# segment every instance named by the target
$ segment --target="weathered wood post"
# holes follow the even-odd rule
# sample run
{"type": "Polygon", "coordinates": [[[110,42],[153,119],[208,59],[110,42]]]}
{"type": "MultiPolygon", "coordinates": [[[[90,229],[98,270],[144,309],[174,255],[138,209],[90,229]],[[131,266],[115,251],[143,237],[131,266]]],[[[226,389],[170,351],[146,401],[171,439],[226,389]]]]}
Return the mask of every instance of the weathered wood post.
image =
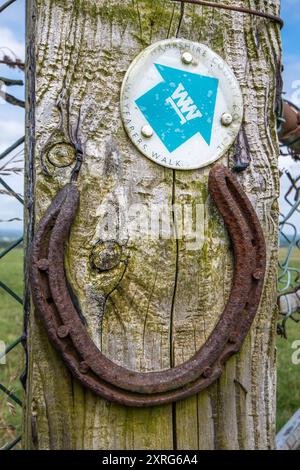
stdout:
{"type": "MultiPolygon", "coordinates": [[[[147,372],[172,367],[190,358],[208,338],[227,300],[231,285],[233,258],[224,224],[208,196],[207,184],[209,168],[185,172],[164,168],[141,155],[128,139],[120,119],[120,91],[125,72],[138,53],[155,41],[176,36],[205,44],[225,59],[238,78],[243,94],[245,108],[242,139],[238,140],[241,154],[248,141],[251,159],[249,168],[238,177],[253,204],[262,224],[267,243],[267,273],[261,305],[254,324],[240,354],[230,359],[220,380],[197,396],[175,404],[146,409],[127,408],[107,402],[89,392],[73,379],[49,341],[39,317],[32,306],[28,324],[28,374],[24,446],[30,449],[263,449],[275,447],[275,346],[278,191],[279,185],[277,163],[278,151],[274,111],[281,64],[279,26],[274,22],[254,16],[192,4],[158,0],[28,0],[28,94],[30,107],[27,140],[29,150],[27,156],[28,196],[29,220],[37,224],[57,193],[69,181],[75,153],[66,140],[66,133],[71,139],[77,129],[84,146],[85,157],[79,178],[81,203],[67,246],[66,267],[71,287],[95,344],[114,362],[135,370],[147,372]],[[135,237],[122,244],[101,242],[99,231],[102,224],[101,205],[110,202],[118,212],[121,202],[127,211],[132,204],[200,204],[203,241],[196,249],[188,249],[189,240],[166,237],[159,239],[135,237]],[[63,115],[64,136],[57,129],[63,115]]],[[[280,1],[258,2],[237,0],[233,4],[278,14],[280,1]]],[[[238,147],[233,146],[220,162],[231,166],[238,147]]],[[[233,0],[222,0],[226,4],[231,5],[233,0]]]]}

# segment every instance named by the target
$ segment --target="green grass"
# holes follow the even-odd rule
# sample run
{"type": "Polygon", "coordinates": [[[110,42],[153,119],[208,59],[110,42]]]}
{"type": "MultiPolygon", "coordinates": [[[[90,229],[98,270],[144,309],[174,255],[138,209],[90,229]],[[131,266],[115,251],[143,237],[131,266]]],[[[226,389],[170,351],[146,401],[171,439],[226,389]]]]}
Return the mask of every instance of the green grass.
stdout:
{"type": "MultiPolygon", "coordinates": [[[[292,344],[295,340],[300,339],[300,323],[297,324],[290,320],[287,328],[288,336],[287,340],[278,337],[277,345],[278,349],[278,359],[277,428],[280,429],[300,406],[300,365],[292,364],[292,344]]],[[[0,288],[0,339],[8,345],[22,334],[22,307],[0,288]]],[[[0,448],[21,433],[21,409],[0,390],[0,448]]],[[[23,257],[21,248],[12,252],[0,261],[0,279],[22,297],[23,281],[23,257]]],[[[22,347],[18,346],[15,350],[7,354],[7,365],[0,365],[0,381],[15,392],[17,396],[23,400],[23,393],[21,385],[18,379],[24,368],[22,347]]],[[[300,256],[292,258],[292,265],[300,267],[300,256]]]]}
{"type": "Polygon", "coordinates": [[[296,365],[292,363],[292,354],[296,351],[292,347],[293,342],[296,340],[300,340],[300,323],[296,324],[291,319],[287,323],[287,339],[282,338],[278,338],[277,343],[278,373],[277,402],[277,430],[280,430],[283,426],[300,407],[300,364],[296,365]]]}
{"type": "MultiPolygon", "coordinates": [[[[23,322],[23,318],[22,306],[7,294],[4,290],[0,288],[0,341],[3,341],[7,346],[16,340],[22,334],[23,322]]],[[[21,434],[22,410],[17,404],[0,390],[0,448],[21,434]]],[[[0,364],[0,383],[4,385],[12,391],[23,401],[23,390],[19,378],[24,368],[24,353],[21,345],[19,345],[6,356],[6,364],[0,364]]],[[[15,249],[0,260],[0,280],[17,293],[22,299],[23,285],[23,254],[22,249],[15,249]]]]}
{"type": "MultiPolygon", "coordinates": [[[[294,341],[300,340],[300,322],[296,323],[290,319],[287,323],[287,339],[278,337],[277,344],[278,372],[277,405],[277,429],[279,430],[300,407],[300,365],[296,365],[292,363],[292,354],[296,351],[292,347],[294,341]]],[[[290,259],[290,266],[296,268],[300,268],[300,255],[299,250],[294,250],[290,259]]],[[[280,248],[280,259],[284,258],[286,254],[286,248],[280,248]]],[[[299,285],[299,280],[297,282],[299,285]]]]}

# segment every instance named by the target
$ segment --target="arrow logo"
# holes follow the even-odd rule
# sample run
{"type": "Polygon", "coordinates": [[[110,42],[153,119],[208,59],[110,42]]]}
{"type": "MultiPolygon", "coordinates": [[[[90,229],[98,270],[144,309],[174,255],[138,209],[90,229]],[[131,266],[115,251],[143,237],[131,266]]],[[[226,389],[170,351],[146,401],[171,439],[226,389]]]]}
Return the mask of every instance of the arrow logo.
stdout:
{"type": "Polygon", "coordinates": [[[135,101],[136,104],[148,122],[154,130],[170,153],[174,152],[176,149],[185,143],[196,134],[199,132],[209,147],[210,146],[218,87],[219,79],[192,73],[158,64],[154,64],[156,68],[164,80],[135,101]]]}

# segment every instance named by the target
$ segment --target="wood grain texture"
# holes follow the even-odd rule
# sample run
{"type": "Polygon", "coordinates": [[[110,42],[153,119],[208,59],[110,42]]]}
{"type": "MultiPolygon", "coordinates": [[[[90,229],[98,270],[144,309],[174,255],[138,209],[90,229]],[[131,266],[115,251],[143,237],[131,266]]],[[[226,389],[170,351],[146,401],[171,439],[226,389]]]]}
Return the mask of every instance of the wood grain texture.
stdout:
{"type": "MultiPolygon", "coordinates": [[[[146,46],[158,40],[176,36],[204,43],[221,55],[233,69],[241,85],[245,103],[244,129],[251,149],[251,167],[239,177],[262,222],[268,248],[268,263],[266,283],[259,313],[241,353],[229,362],[220,381],[198,396],[177,404],[145,410],[127,409],[104,401],[85,390],[73,380],[49,343],[37,315],[32,310],[29,322],[29,373],[25,419],[25,448],[36,449],[264,449],[275,447],[275,317],[278,207],[277,202],[279,187],[277,165],[278,150],[274,110],[277,77],[281,66],[280,35],[278,26],[265,20],[199,6],[160,0],[30,0],[27,4],[37,65],[31,70],[36,86],[35,129],[28,131],[28,139],[35,139],[34,153],[30,151],[28,158],[35,167],[34,206],[37,224],[59,189],[69,180],[71,168],[52,168],[52,176],[45,176],[41,167],[41,157],[50,140],[57,142],[56,130],[60,119],[56,104],[63,92],[70,96],[70,126],[75,129],[81,112],[80,138],[84,144],[85,159],[79,178],[81,197],[80,207],[67,249],[66,267],[69,280],[88,325],[89,334],[105,354],[119,364],[140,371],[165,369],[188,359],[205,342],[216,323],[229,295],[233,263],[229,240],[222,221],[208,196],[207,183],[209,168],[190,172],[177,172],[159,166],[140,155],[127,138],[120,119],[119,103],[120,89],[124,75],[134,57],[146,46]],[[127,214],[137,204],[151,209],[163,206],[170,211],[172,203],[194,206],[192,222],[199,225],[200,237],[164,237],[157,239],[139,235],[119,237],[114,245],[121,258],[114,268],[104,272],[92,268],[91,256],[96,247],[113,249],[103,244],[103,207],[113,206],[118,214],[127,214]]],[[[265,10],[265,2],[246,0],[235,3],[265,10]]],[[[268,1],[268,12],[279,13],[279,0],[268,1]]],[[[235,147],[223,159],[223,163],[232,165],[235,147]]],[[[67,154],[65,141],[62,147],[54,147],[52,151],[67,154]]]]}

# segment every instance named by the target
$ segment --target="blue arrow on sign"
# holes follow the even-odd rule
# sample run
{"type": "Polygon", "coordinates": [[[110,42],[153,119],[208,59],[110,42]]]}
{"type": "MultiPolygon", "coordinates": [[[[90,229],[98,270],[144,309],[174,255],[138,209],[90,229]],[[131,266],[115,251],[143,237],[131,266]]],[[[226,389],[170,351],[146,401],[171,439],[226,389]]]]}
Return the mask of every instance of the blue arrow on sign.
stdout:
{"type": "Polygon", "coordinates": [[[135,101],[140,110],[148,122],[154,130],[170,153],[174,152],[178,148],[196,134],[200,133],[208,145],[210,146],[219,80],[218,79],[189,72],[165,66],[158,64],[154,64],[164,80],[135,101]]]}

